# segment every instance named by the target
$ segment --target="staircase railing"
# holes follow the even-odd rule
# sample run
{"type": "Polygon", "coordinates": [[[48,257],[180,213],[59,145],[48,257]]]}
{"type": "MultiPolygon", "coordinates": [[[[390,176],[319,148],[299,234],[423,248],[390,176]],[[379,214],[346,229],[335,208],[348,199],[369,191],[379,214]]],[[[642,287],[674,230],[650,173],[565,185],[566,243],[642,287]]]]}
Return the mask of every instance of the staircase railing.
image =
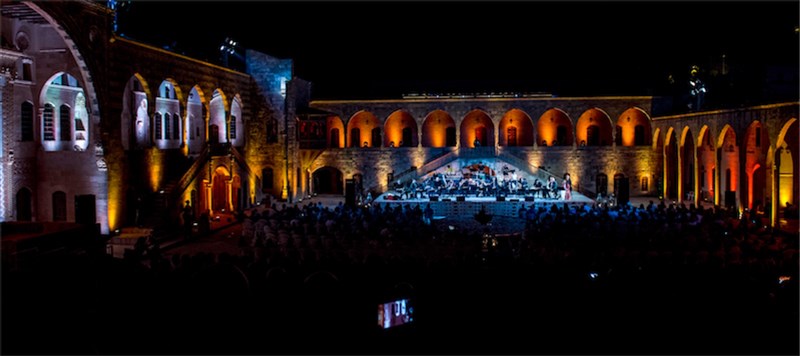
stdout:
{"type": "Polygon", "coordinates": [[[197,175],[201,167],[202,167],[207,163],[209,154],[209,147],[210,146],[206,145],[189,168],[180,179],[177,184],[177,190],[181,193],[185,191],[197,175]]]}

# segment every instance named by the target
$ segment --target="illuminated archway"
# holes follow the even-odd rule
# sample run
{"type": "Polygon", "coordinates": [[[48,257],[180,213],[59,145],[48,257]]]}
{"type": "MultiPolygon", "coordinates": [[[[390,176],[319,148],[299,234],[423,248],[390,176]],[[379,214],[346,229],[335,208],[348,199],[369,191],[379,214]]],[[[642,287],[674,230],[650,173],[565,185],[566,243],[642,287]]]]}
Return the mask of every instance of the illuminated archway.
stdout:
{"type": "Polygon", "coordinates": [[[651,121],[648,115],[642,110],[638,108],[629,108],[620,115],[617,121],[616,126],[620,128],[621,137],[615,137],[616,141],[625,147],[650,145],[652,140],[651,135],[652,134],[651,121]]]}
{"type": "Polygon", "coordinates": [[[553,108],[548,110],[541,116],[537,122],[537,130],[536,134],[538,146],[569,146],[573,144],[573,130],[572,123],[569,117],[563,110],[553,108]]]}
{"type": "Polygon", "coordinates": [[[672,199],[678,199],[678,194],[677,187],[679,183],[678,180],[678,143],[676,134],[674,129],[670,127],[665,135],[664,152],[665,173],[664,194],[665,198],[672,199]]]}
{"type": "Polygon", "coordinates": [[[776,168],[775,174],[777,175],[776,194],[777,200],[773,202],[777,205],[778,210],[786,208],[787,202],[797,206],[800,196],[798,193],[799,185],[796,181],[796,174],[800,169],[799,165],[800,161],[795,153],[798,152],[798,120],[795,118],[790,118],[782,127],[778,137],[774,161],[776,168]]]}
{"type": "Polygon", "coordinates": [[[533,124],[529,115],[523,111],[518,109],[510,109],[501,120],[499,126],[499,146],[533,146],[534,141],[533,128],[533,124]]]}
{"type": "Polygon", "coordinates": [[[679,170],[680,184],[678,194],[680,196],[680,200],[692,200],[692,204],[695,199],[688,196],[689,192],[695,192],[695,157],[696,149],[693,135],[689,127],[687,126],[682,129],[680,144],[680,154],[679,158],[680,162],[680,172],[679,170]]]}
{"type": "Polygon", "coordinates": [[[332,148],[344,148],[345,142],[345,136],[344,125],[341,119],[337,116],[329,116],[326,120],[327,127],[328,131],[327,140],[327,147],[332,148]]]}
{"type": "Polygon", "coordinates": [[[209,118],[208,122],[209,128],[209,134],[208,141],[212,143],[222,143],[229,142],[226,133],[228,132],[227,121],[227,108],[229,107],[228,100],[221,89],[216,89],[213,93],[212,98],[209,104],[209,118]]]}
{"type": "Polygon", "coordinates": [[[380,121],[376,118],[374,114],[370,112],[362,110],[353,115],[348,121],[347,126],[348,147],[380,147],[381,141],[373,141],[375,129],[376,130],[380,131],[381,127],[380,121]]]}
{"type": "Polygon", "coordinates": [[[325,194],[344,195],[343,183],[344,185],[343,175],[341,171],[333,167],[326,166],[315,170],[312,174],[312,188],[314,193],[319,194],[325,194]]]}
{"type": "Polygon", "coordinates": [[[214,170],[214,174],[212,180],[211,205],[213,211],[230,211],[231,207],[230,194],[230,189],[231,179],[229,171],[225,166],[219,166],[214,170]]]}
{"type": "Polygon", "coordinates": [[[766,185],[766,164],[767,154],[770,146],[769,137],[766,129],[760,121],[754,121],[748,127],[743,138],[743,142],[741,146],[746,148],[743,150],[744,156],[744,182],[740,198],[748,209],[752,209],[757,206],[764,207],[767,186],[766,185]]]}
{"type": "Polygon", "coordinates": [[[718,160],[718,169],[716,172],[716,176],[718,191],[716,194],[716,204],[724,205],[729,207],[738,206],[735,196],[737,190],[739,179],[739,148],[737,144],[736,134],[730,125],[725,125],[722,129],[717,139],[717,143],[716,147],[718,160]]]}
{"type": "Polygon", "coordinates": [[[422,126],[422,146],[438,148],[443,147],[456,147],[455,122],[451,116],[446,112],[442,110],[434,110],[427,115],[422,126]]]}
{"type": "Polygon", "coordinates": [[[86,103],[84,91],[77,78],[66,72],[58,72],[46,80],[41,90],[40,97],[40,102],[45,109],[42,113],[39,126],[40,130],[41,144],[45,151],[70,151],[84,149],[88,146],[90,124],[86,108],[86,103]],[[76,123],[76,110],[75,105],[79,102],[84,106],[80,112],[86,116],[76,123]]]}
{"type": "Polygon", "coordinates": [[[714,140],[708,127],[704,125],[699,131],[696,143],[696,149],[698,177],[698,200],[714,202],[716,190],[715,174],[716,170],[716,159],[714,145],[714,140]]]}
{"type": "Polygon", "coordinates": [[[148,98],[150,94],[147,83],[141,75],[136,73],[128,81],[123,92],[123,108],[121,118],[121,141],[124,149],[128,149],[149,147],[150,143],[150,119],[148,109],[148,98]]]}
{"type": "Polygon", "coordinates": [[[158,148],[165,149],[179,148],[182,141],[183,124],[181,118],[181,104],[180,89],[173,79],[166,79],[160,84],[156,94],[155,103],[155,113],[160,114],[161,122],[156,122],[154,127],[161,128],[160,132],[155,132],[155,143],[158,148]]]}
{"type": "Polygon", "coordinates": [[[471,148],[476,147],[476,143],[484,147],[490,147],[495,145],[494,134],[494,126],[490,117],[487,113],[476,108],[467,114],[462,121],[460,129],[460,147],[465,148],[471,148]]]}
{"type": "Polygon", "coordinates": [[[415,120],[408,112],[401,110],[397,110],[390,115],[386,120],[384,126],[384,133],[385,131],[383,146],[386,147],[418,147],[418,128],[415,120]]]}
{"type": "Polygon", "coordinates": [[[597,108],[592,108],[583,113],[578,120],[576,126],[576,131],[575,136],[579,146],[606,146],[612,144],[612,128],[609,116],[604,112],[597,108]]]}
{"type": "Polygon", "coordinates": [[[196,84],[190,91],[188,96],[186,108],[186,115],[184,123],[185,130],[184,141],[188,146],[188,152],[193,154],[198,153],[202,150],[207,138],[207,127],[206,123],[208,111],[206,109],[206,101],[202,89],[196,84]]]}

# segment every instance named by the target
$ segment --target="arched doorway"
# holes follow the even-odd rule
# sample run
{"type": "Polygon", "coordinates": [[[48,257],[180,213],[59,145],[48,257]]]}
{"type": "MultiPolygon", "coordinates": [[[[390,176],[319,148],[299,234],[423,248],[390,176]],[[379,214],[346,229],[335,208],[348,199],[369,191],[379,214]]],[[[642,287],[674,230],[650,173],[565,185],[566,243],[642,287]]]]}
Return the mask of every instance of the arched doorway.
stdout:
{"type": "Polygon", "coordinates": [[[212,211],[225,211],[230,210],[229,191],[230,173],[224,166],[220,166],[215,169],[212,184],[212,211]]]}
{"type": "Polygon", "coordinates": [[[16,195],[16,213],[17,221],[32,221],[32,214],[31,191],[26,188],[21,188],[16,195]]]}
{"type": "Polygon", "coordinates": [[[736,194],[739,184],[739,148],[737,144],[736,134],[731,126],[727,125],[722,129],[717,140],[717,158],[718,166],[716,172],[719,176],[717,178],[718,188],[716,204],[732,207],[738,206],[738,198],[736,194]]]}
{"type": "Polygon", "coordinates": [[[694,137],[691,131],[688,127],[684,127],[680,149],[681,167],[681,193],[682,195],[681,200],[694,200],[689,198],[694,196],[694,194],[689,195],[689,192],[694,192],[695,186],[695,155],[696,151],[694,137]]]}
{"type": "Polygon", "coordinates": [[[676,135],[674,130],[671,127],[667,132],[664,148],[665,172],[665,177],[666,181],[665,188],[665,197],[669,199],[678,199],[677,188],[679,183],[678,180],[678,144],[676,135]]]}
{"type": "Polygon", "coordinates": [[[746,148],[740,152],[745,155],[744,160],[744,171],[741,198],[747,208],[752,209],[759,207],[763,210],[766,194],[767,183],[766,172],[766,162],[770,144],[769,137],[766,130],[760,121],[754,121],[749,126],[744,137],[742,147],[746,148]]]}
{"type": "Polygon", "coordinates": [[[342,172],[335,168],[331,167],[322,167],[313,172],[312,177],[314,193],[319,194],[329,194],[342,195],[344,194],[343,183],[343,177],[342,172]]]}

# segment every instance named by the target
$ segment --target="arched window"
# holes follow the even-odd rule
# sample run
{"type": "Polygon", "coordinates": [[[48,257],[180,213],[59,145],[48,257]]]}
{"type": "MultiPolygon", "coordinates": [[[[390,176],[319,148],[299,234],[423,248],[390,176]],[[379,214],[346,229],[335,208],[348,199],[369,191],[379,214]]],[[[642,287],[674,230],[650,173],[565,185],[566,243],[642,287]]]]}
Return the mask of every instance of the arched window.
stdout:
{"type": "Polygon", "coordinates": [[[649,191],[649,180],[647,176],[641,178],[641,190],[642,192],[646,192],[649,191]]]}
{"type": "Polygon", "coordinates": [[[157,113],[156,112],[154,121],[155,123],[155,130],[154,128],[155,135],[155,139],[162,139],[162,117],[161,113],[157,113]]]}
{"type": "Polygon", "coordinates": [[[622,146],[622,142],[623,130],[622,126],[617,125],[616,128],[615,140],[615,144],[618,146],[622,146]]]}
{"type": "Polygon", "coordinates": [[[51,103],[46,103],[43,112],[43,140],[48,141],[55,141],[54,113],[54,107],[51,103]]]}
{"type": "Polygon", "coordinates": [[[72,125],[71,114],[71,108],[65,104],[60,106],[59,119],[60,141],[71,141],[72,137],[72,130],[71,123],[72,125]]]}
{"type": "Polygon", "coordinates": [[[173,139],[178,140],[182,139],[181,138],[180,121],[180,116],[177,114],[173,114],[173,139]]]}
{"type": "Polygon", "coordinates": [[[33,141],[34,137],[33,110],[33,104],[29,102],[24,102],[21,106],[21,141],[33,141]]]}
{"type": "Polygon", "coordinates": [[[164,122],[164,131],[165,129],[164,139],[168,139],[167,140],[171,138],[171,134],[170,125],[171,124],[170,119],[171,117],[169,113],[165,113],[163,118],[164,122]]]}
{"type": "Polygon", "coordinates": [[[236,120],[236,116],[231,116],[231,118],[229,126],[229,136],[230,140],[232,140],[236,139],[236,124],[237,126],[236,120]]]}
{"type": "Polygon", "coordinates": [[[66,193],[62,191],[57,191],[52,194],[52,203],[53,217],[53,221],[66,221],[67,219],[66,193]]]}

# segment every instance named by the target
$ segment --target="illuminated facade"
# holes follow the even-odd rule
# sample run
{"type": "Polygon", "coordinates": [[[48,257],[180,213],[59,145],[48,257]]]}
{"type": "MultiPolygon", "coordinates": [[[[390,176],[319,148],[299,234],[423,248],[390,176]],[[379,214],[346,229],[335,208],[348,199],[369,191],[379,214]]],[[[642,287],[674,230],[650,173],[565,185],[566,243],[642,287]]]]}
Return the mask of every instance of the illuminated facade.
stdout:
{"type": "Polygon", "coordinates": [[[2,167],[0,171],[0,214],[3,221],[97,221],[103,233],[131,225],[157,226],[176,221],[183,202],[189,200],[196,213],[237,210],[259,202],[267,196],[294,202],[313,194],[344,194],[345,179],[356,179],[374,195],[387,190],[389,179],[412,179],[464,157],[499,159],[524,170],[561,176],[569,171],[576,189],[590,196],[614,191],[623,177],[630,180],[630,195],[686,199],[703,200],[755,209],[759,204],[776,212],[788,203],[798,204],[798,102],[663,117],[669,104],[660,97],[612,97],[492,96],[410,97],[393,100],[310,101],[309,83],[293,76],[291,61],[248,50],[246,74],[113,35],[109,9],[89,2],[39,3],[2,3],[1,58],[2,167]],[[75,14],[84,14],[80,23],[74,22],[75,14]]]}

